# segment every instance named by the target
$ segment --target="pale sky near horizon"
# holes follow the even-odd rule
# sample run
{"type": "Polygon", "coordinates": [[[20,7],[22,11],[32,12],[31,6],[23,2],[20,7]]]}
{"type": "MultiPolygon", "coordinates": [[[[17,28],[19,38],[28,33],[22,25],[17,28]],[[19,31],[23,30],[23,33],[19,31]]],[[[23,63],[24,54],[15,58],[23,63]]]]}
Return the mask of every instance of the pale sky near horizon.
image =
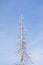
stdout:
{"type": "MultiPolygon", "coordinates": [[[[31,44],[31,53],[32,59],[34,63],[33,65],[43,65],[43,0],[0,0],[0,65],[11,65],[19,61],[18,60],[17,57],[18,59],[17,47],[19,46],[18,39],[17,35],[19,34],[19,19],[21,14],[23,14],[23,15],[24,23],[23,21],[24,25],[24,29],[26,30],[25,34],[28,36],[24,36],[30,40],[28,40],[31,44]]],[[[27,45],[29,45],[28,42],[27,45]]]]}

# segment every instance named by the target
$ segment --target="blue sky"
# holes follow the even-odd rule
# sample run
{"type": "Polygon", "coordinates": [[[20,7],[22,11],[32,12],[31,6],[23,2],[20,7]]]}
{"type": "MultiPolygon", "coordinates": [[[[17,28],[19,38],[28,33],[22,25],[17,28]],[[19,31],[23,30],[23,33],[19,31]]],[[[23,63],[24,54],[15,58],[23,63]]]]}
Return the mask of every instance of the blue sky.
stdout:
{"type": "MultiPolygon", "coordinates": [[[[17,36],[19,33],[19,19],[21,14],[23,14],[24,22],[23,21],[24,25],[24,29],[26,30],[25,35],[26,33],[25,37],[29,39],[26,41],[30,40],[29,41],[31,44],[31,56],[33,57],[31,57],[34,62],[34,65],[43,65],[43,0],[0,0],[0,65],[11,65],[19,61],[18,60],[17,58],[18,58],[17,48],[19,45],[18,39],[19,40],[17,36]]],[[[29,44],[30,43],[26,43],[28,47],[29,44]]]]}

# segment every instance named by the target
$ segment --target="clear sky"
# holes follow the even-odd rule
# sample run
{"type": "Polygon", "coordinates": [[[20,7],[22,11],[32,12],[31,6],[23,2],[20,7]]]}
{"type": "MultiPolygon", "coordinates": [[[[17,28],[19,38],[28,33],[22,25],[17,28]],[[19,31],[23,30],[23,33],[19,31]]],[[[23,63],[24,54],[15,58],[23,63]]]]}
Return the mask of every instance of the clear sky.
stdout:
{"type": "Polygon", "coordinates": [[[17,47],[19,46],[18,39],[17,35],[19,34],[18,29],[19,31],[19,18],[21,14],[23,14],[24,22],[24,27],[26,31],[25,35],[26,33],[27,35],[26,39],[27,38],[28,38],[30,43],[31,43],[31,52],[32,60],[34,61],[34,65],[43,65],[43,0],[0,0],[0,65],[11,65],[17,62],[18,62],[17,47]]]}

